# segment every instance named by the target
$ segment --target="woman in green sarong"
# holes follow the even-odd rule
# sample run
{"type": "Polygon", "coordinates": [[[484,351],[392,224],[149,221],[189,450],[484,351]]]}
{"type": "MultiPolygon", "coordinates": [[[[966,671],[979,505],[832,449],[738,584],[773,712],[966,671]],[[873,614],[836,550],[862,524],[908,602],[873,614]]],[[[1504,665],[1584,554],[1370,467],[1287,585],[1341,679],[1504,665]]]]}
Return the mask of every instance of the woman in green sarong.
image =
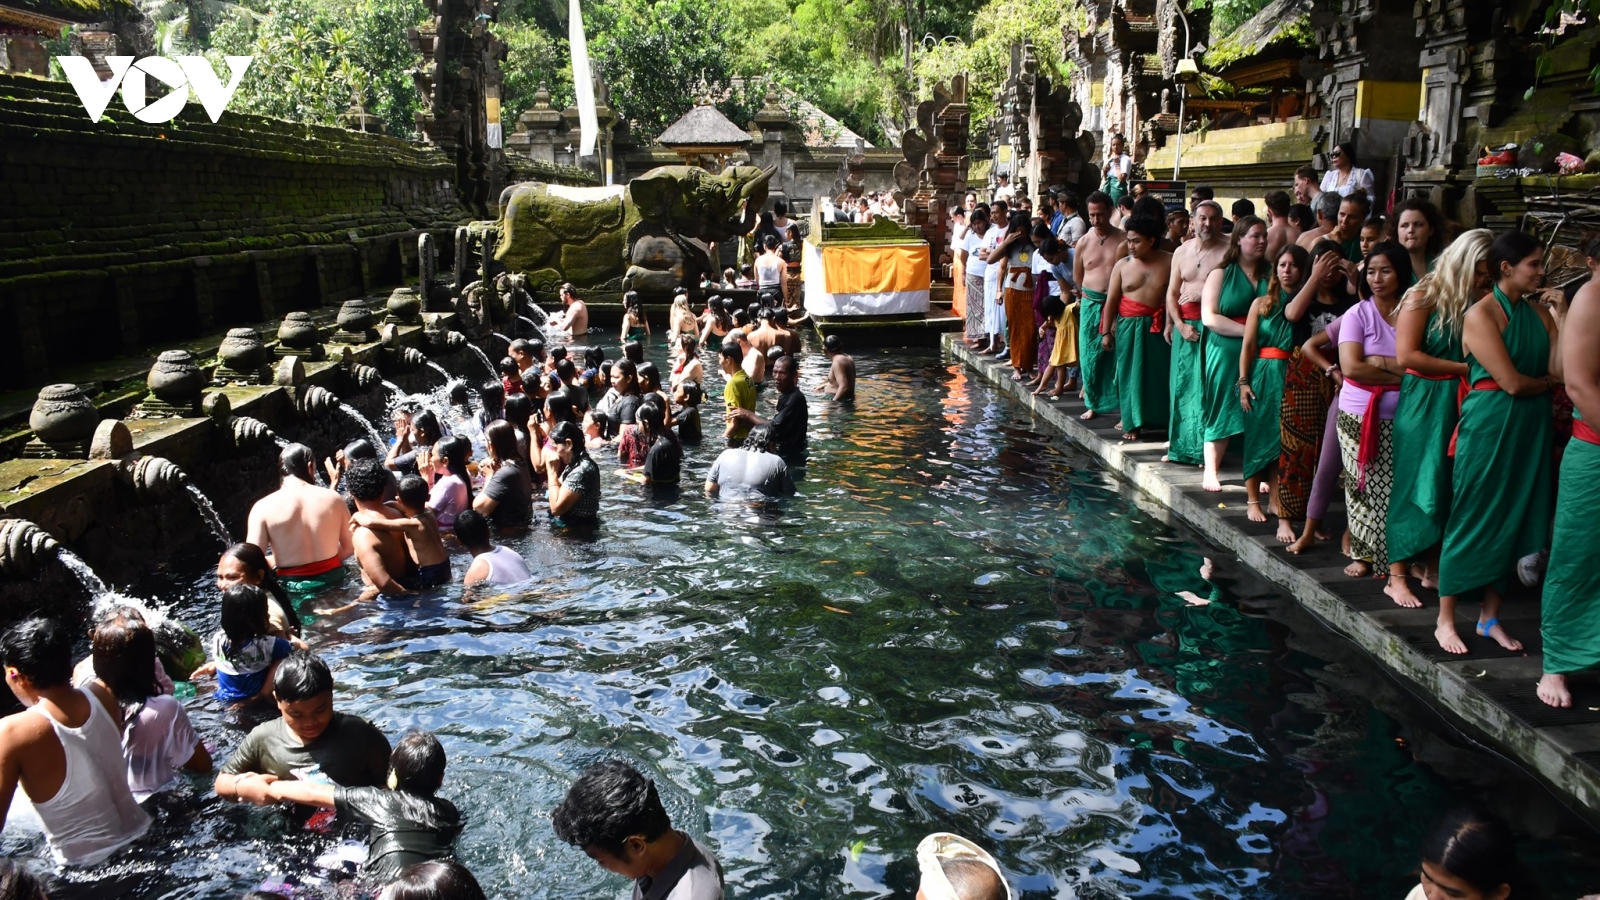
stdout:
{"type": "Polygon", "coordinates": [[[1405,369],[1393,429],[1395,479],[1386,517],[1386,544],[1391,559],[1413,561],[1412,570],[1427,588],[1436,586],[1439,547],[1450,510],[1451,468],[1448,447],[1458,420],[1457,387],[1469,373],[1461,348],[1461,330],[1471,302],[1489,291],[1488,255],[1493,235],[1486,228],[1463,233],[1437,261],[1437,271],[1425,275],[1404,297],[1397,327],[1397,361],[1405,369]]]}
{"type": "Polygon", "coordinates": [[[1571,707],[1572,699],[1566,683],[1567,674],[1600,666],[1600,558],[1600,531],[1594,527],[1594,511],[1600,508],[1600,355],[1594,351],[1600,340],[1600,240],[1591,240],[1585,250],[1591,278],[1573,297],[1561,326],[1563,374],[1567,396],[1574,402],[1573,435],[1562,455],[1551,550],[1542,597],[1543,675],[1536,690],[1540,699],[1553,707],[1571,707]]]}
{"type": "Polygon", "coordinates": [[[1518,560],[1548,546],[1553,508],[1551,461],[1553,429],[1550,387],[1560,379],[1559,334],[1550,313],[1527,299],[1540,286],[1544,273],[1541,242],[1524,232],[1508,232],[1494,241],[1489,256],[1490,273],[1497,280],[1491,295],[1478,301],[1468,312],[1463,333],[1463,349],[1469,369],[1469,389],[1462,404],[1452,474],[1452,505],[1443,540],[1438,581],[1441,604],[1435,637],[1447,652],[1464,653],[1468,650],[1455,629],[1455,605],[1461,595],[1482,590],[1482,604],[1476,630],[1509,650],[1521,650],[1521,643],[1507,634],[1497,619],[1505,578],[1514,574],[1518,560]]]}
{"type": "MultiPolygon", "coordinates": [[[[1278,540],[1286,542],[1294,540],[1292,523],[1279,512],[1276,471],[1282,448],[1280,414],[1289,363],[1294,354],[1293,324],[1289,317],[1291,300],[1295,299],[1310,268],[1309,253],[1292,243],[1279,252],[1266,293],[1251,306],[1242,340],[1238,389],[1244,414],[1243,459],[1248,519],[1257,522],[1267,521],[1259,496],[1259,483],[1266,481],[1274,514],[1279,517],[1278,540]]],[[[1308,303],[1302,303],[1297,311],[1303,315],[1308,303]]]]}
{"type": "Polygon", "coordinates": [[[1265,257],[1267,226],[1261,218],[1245,215],[1236,222],[1229,247],[1218,266],[1207,278],[1202,295],[1202,319],[1205,329],[1202,338],[1205,448],[1202,487],[1208,491],[1221,491],[1220,466],[1230,437],[1244,432],[1244,414],[1237,389],[1240,356],[1248,314],[1254,301],[1262,293],[1268,266],[1265,257]]]}

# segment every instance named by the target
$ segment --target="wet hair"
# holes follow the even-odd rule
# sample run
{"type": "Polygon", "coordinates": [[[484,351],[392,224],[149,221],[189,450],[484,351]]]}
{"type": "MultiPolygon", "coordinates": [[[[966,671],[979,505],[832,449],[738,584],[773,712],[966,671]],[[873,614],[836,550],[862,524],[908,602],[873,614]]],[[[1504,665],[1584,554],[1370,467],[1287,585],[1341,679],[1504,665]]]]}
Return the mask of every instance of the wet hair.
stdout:
{"type": "Polygon", "coordinates": [[[1275,216],[1279,218],[1286,218],[1289,214],[1291,203],[1290,195],[1286,191],[1278,190],[1269,192],[1264,196],[1264,203],[1267,209],[1275,216]]]}
{"type": "Polygon", "coordinates": [[[508,356],[501,359],[496,368],[497,372],[504,378],[520,378],[521,369],[516,362],[508,356]]]}
{"type": "Polygon", "coordinates": [[[432,797],[442,784],[446,766],[445,752],[437,737],[430,731],[414,728],[407,731],[394,746],[390,758],[390,768],[395,777],[395,790],[423,797],[432,797]]]}
{"type": "Polygon", "coordinates": [[[508,353],[523,353],[533,356],[533,347],[529,340],[520,338],[510,342],[508,346],[508,353]]]}
{"type": "Polygon", "coordinates": [[[1447,813],[1423,842],[1421,848],[1422,860],[1440,868],[1486,895],[1493,894],[1504,884],[1511,887],[1507,900],[1536,900],[1541,894],[1531,871],[1519,860],[1514,834],[1504,820],[1485,811],[1464,807],[1447,813]]]}
{"type": "Polygon", "coordinates": [[[568,382],[576,378],[578,371],[574,362],[570,359],[563,359],[558,362],[555,368],[555,374],[564,382],[568,382]]]}
{"type": "Polygon", "coordinates": [[[563,421],[555,426],[550,433],[549,438],[552,443],[565,443],[569,441],[572,445],[573,463],[587,457],[585,439],[580,425],[572,421],[563,421]]]}
{"type": "Polygon", "coordinates": [[[1165,231],[1164,223],[1159,219],[1145,215],[1132,215],[1123,223],[1123,227],[1128,231],[1135,233],[1158,242],[1165,231]]]}
{"type": "Polygon", "coordinates": [[[609,439],[612,435],[615,426],[611,418],[607,413],[594,409],[590,409],[585,413],[587,421],[597,426],[602,437],[609,439]]]}
{"type": "Polygon", "coordinates": [[[1295,203],[1289,208],[1288,215],[1292,222],[1303,231],[1308,231],[1317,227],[1314,212],[1309,204],[1295,203]]]}
{"type": "Polygon", "coordinates": [[[625,310],[636,311],[641,307],[641,301],[639,293],[633,290],[629,290],[622,294],[621,300],[625,310]]]}
{"type": "Polygon", "coordinates": [[[1509,231],[1496,238],[1491,246],[1488,259],[1491,279],[1496,284],[1502,277],[1502,264],[1514,267],[1528,257],[1536,253],[1542,253],[1543,247],[1539,240],[1526,232],[1518,231],[1509,231]]]}
{"type": "Polygon", "coordinates": [[[774,364],[778,360],[786,357],[783,347],[775,345],[768,348],[765,354],[769,367],[774,364]]]}
{"type": "Polygon", "coordinates": [[[470,402],[470,397],[468,387],[464,381],[454,381],[450,386],[448,394],[449,403],[453,406],[467,407],[470,402]]]}
{"type": "Polygon", "coordinates": [[[13,667],[30,680],[35,688],[42,689],[70,683],[72,670],[72,637],[64,626],[52,619],[34,617],[10,626],[0,639],[0,656],[6,666],[13,667]]]}
{"type": "Polygon", "coordinates": [[[507,398],[504,411],[504,420],[514,427],[525,430],[534,410],[532,399],[524,394],[507,398]]]}
{"type": "Polygon", "coordinates": [[[461,479],[467,488],[467,502],[470,506],[472,498],[472,477],[468,467],[468,463],[472,449],[471,441],[461,435],[450,435],[441,439],[436,446],[438,455],[444,460],[446,470],[461,479]]]}
{"type": "Polygon", "coordinates": [[[638,382],[638,371],[637,364],[631,359],[623,359],[615,362],[612,369],[613,386],[623,378],[627,377],[628,383],[626,391],[618,389],[619,394],[627,393],[636,394],[640,393],[638,382]]]}
{"type": "Polygon", "coordinates": [[[432,860],[407,867],[381,894],[381,900],[486,900],[486,896],[476,879],[466,867],[454,860],[432,860]]]}
{"type": "Polygon", "coordinates": [[[680,382],[679,387],[684,393],[686,406],[696,406],[703,402],[704,395],[702,387],[698,381],[691,379],[680,382]]]}
{"type": "Polygon", "coordinates": [[[291,443],[279,453],[279,475],[285,477],[292,476],[315,483],[314,473],[315,457],[311,448],[301,443],[291,443]]]}
{"type": "Polygon", "coordinates": [[[743,354],[736,341],[726,341],[723,345],[720,351],[720,355],[723,359],[732,360],[737,366],[742,360],[743,354]]]}
{"type": "Polygon", "coordinates": [[[773,433],[770,425],[763,424],[754,426],[747,435],[742,445],[744,449],[756,452],[765,452],[770,449],[773,439],[773,433]]]}
{"type": "Polygon", "coordinates": [[[257,586],[246,584],[236,584],[222,591],[220,609],[220,627],[227,640],[225,652],[229,660],[235,660],[249,643],[268,634],[270,629],[267,594],[257,586]]]}
{"type": "Polygon", "coordinates": [[[673,445],[679,445],[679,440],[673,430],[665,426],[666,410],[654,397],[642,403],[636,413],[636,420],[649,446],[659,441],[666,441],[673,445]]]}
{"type": "Polygon", "coordinates": [[[1231,213],[1233,217],[1238,218],[1255,215],[1255,204],[1250,200],[1246,198],[1242,198],[1235,201],[1231,206],[1231,213]]]}
{"type": "Polygon", "coordinates": [[[501,383],[497,381],[492,381],[479,386],[479,398],[487,418],[491,421],[500,417],[503,412],[505,398],[504,389],[501,383]]]}
{"type": "Polygon", "coordinates": [[[27,870],[24,866],[9,859],[0,859],[0,900],[47,900],[47,895],[42,881],[27,870]]]}
{"type": "Polygon", "coordinates": [[[153,633],[138,611],[130,607],[116,607],[107,611],[93,629],[90,642],[95,674],[108,687],[119,702],[125,704],[142,704],[147,698],[161,693],[154,670],[157,653],[153,633]]]}
{"type": "Polygon", "coordinates": [[[344,475],[345,488],[354,499],[368,502],[381,501],[390,479],[388,471],[377,460],[355,460],[346,469],[344,475]]]}
{"type": "Polygon", "coordinates": [[[1344,199],[1335,191],[1325,191],[1315,199],[1314,211],[1319,217],[1330,222],[1336,222],[1340,205],[1344,199]]]}
{"type": "Polygon", "coordinates": [[[650,843],[671,830],[671,821],[661,801],[654,782],[620,759],[609,759],[590,765],[578,778],[552,813],[552,825],[559,838],[578,848],[597,848],[615,856],[623,855],[626,839],[637,834],[650,843]]]}
{"type": "Polygon", "coordinates": [[[1396,293],[1397,300],[1405,291],[1411,280],[1413,270],[1409,253],[1396,242],[1386,240],[1375,244],[1367,255],[1366,264],[1362,269],[1358,282],[1358,290],[1362,298],[1373,296],[1367,276],[1372,260],[1380,256],[1388,260],[1394,269],[1400,285],[1396,293]]]}
{"type": "Polygon", "coordinates": [[[586,368],[598,368],[605,359],[605,352],[603,348],[599,347],[589,347],[584,349],[583,360],[586,368]]]}
{"type": "Polygon", "coordinates": [[[343,449],[344,460],[346,465],[355,460],[364,459],[377,459],[377,451],[370,441],[364,438],[359,438],[346,444],[343,449]]]}
{"type": "Polygon", "coordinates": [[[442,434],[442,429],[435,413],[430,410],[423,410],[414,416],[412,422],[413,429],[417,432],[420,442],[431,446],[438,441],[442,434]]]}
{"type": "Polygon", "coordinates": [[[833,333],[824,337],[823,343],[825,351],[830,352],[843,352],[843,341],[837,333],[833,333]]]}
{"type": "MultiPolygon", "coordinates": [[[[283,611],[293,633],[298,634],[302,632],[303,624],[287,592],[280,582],[274,569],[269,565],[265,554],[260,547],[252,543],[245,542],[231,545],[222,553],[222,558],[232,558],[245,566],[252,576],[260,578],[259,586],[277,600],[283,611]]],[[[346,448],[346,459],[350,459],[350,450],[346,448]]]]}
{"type": "Polygon", "coordinates": [[[299,702],[332,692],[334,686],[331,672],[325,662],[309,650],[298,650],[291,653],[280,662],[275,672],[273,686],[277,701],[285,703],[299,702]]]}
{"type": "Polygon", "coordinates": [[[408,475],[400,480],[397,496],[399,500],[404,506],[415,509],[421,509],[426,507],[429,496],[429,486],[421,477],[414,475],[408,475]]]}
{"type": "Polygon", "coordinates": [[[1008,890],[1006,884],[990,866],[975,858],[960,857],[951,859],[939,858],[940,869],[959,900],[1008,900],[1008,890]]]}
{"type": "Polygon", "coordinates": [[[546,407],[548,411],[547,424],[553,424],[557,422],[576,421],[578,417],[575,411],[575,405],[571,394],[565,390],[559,390],[551,393],[546,399],[546,407]]]}
{"type": "Polygon", "coordinates": [[[685,354],[691,357],[697,354],[699,346],[699,341],[696,335],[689,333],[680,333],[678,340],[679,345],[685,354]]]}
{"type": "Polygon", "coordinates": [[[641,385],[641,392],[650,391],[658,391],[661,386],[659,371],[655,364],[651,362],[644,362],[638,366],[637,372],[641,385]],[[647,381],[651,387],[645,388],[644,385],[647,381]]]}
{"type": "Polygon", "coordinates": [[[520,459],[520,455],[515,428],[509,423],[502,420],[491,424],[485,431],[485,438],[486,444],[491,453],[501,462],[516,461],[520,459]]]}
{"type": "Polygon", "coordinates": [[[488,521],[482,514],[469,508],[456,515],[452,528],[456,537],[465,547],[481,547],[490,545],[490,538],[488,521]]]}

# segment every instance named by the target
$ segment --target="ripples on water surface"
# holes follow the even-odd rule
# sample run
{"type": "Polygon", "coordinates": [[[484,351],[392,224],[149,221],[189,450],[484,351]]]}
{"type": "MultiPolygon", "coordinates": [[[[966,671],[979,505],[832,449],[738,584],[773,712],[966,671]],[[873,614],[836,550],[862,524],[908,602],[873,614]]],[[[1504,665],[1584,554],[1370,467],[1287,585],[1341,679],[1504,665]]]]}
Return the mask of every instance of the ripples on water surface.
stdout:
{"type": "MultiPolygon", "coordinates": [[[[1127,503],[1084,454],[1035,429],[1024,411],[930,355],[863,356],[854,411],[812,400],[812,454],[800,497],[780,507],[708,501],[697,490],[715,449],[690,451],[682,496],[653,497],[607,473],[603,528],[595,540],[537,532],[515,543],[543,580],[530,591],[437,599],[414,609],[368,609],[312,624],[313,643],[335,668],[340,708],[368,717],[393,737],[413,726],[437,731],[451,756],[445,791],[471,819],[458,851],[493,898],[626,896],[627,886],[554,838],[546,816],[583,765],[623,753],[655,777],[678,826],[707,837],[725,865],[731,897],[909,897],[916,891],[914,844],[929,830],[953,830],[991,845],[1017,887],[1038,897],[1401,897],[1409,887],[1421,831],[1459,795],[1399,745],[1400,726],[1373,708],[1345,669],[1292,648],[1292,634],[1199,577],[1204,548],[1127,503]],[[1180,590],[1217,600],[1188,606],[1180,590]]],[[[180,898],[229,897],[316,854],[315,839],[280,837],[273,814],[228,806],[187,787],[161,802],[156,858],[84,877],[83,895],[180,898]]],[[[1565,837],[1524,844],[1547,877],[1574,885],[1597,883],[1591,844],[1565,837]]],[[[215,627],[215,596],[208,573],[195,581],[181,612],[202,631],[215,627]]],[[[198,727],[229,751],[242,736],[209,701],[194,704],[198,727]]],[[[814,398],[826,362],[811,354],[802,379],[814,398]]]]}

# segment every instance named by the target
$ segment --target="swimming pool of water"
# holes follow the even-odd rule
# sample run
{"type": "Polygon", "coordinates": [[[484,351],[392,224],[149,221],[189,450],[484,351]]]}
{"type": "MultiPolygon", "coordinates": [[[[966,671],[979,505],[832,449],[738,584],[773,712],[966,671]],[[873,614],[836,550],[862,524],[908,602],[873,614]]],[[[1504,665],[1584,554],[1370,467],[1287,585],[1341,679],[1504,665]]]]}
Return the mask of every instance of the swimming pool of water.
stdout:
{"type": "MultiPolygon", "coordinates": [[[[515,542],[541,580],[527,591],[439,596],[412,608],[364,608],[311,623],[311,641],[335,669],[338,708],[368,717],[393,738],[411,726],[435,730],[451,756],[444,793],[470,817],[458,853],[494,898],[626,897],[627,885],[554,837],[547,815],[585,764],[622,754],[655,778],[677,826],[704,837],[724,863],[731,897],[862,898],[915,894],[914,845],[930,830],[953,830],[991,846],[1018,890],[1036,897],[1401,897],[1413,882],[1416,844],[1435,816],[1478,791],[1415,762],[1402,724],[1375,708],[1359,672],[1304,650],[1326,636],[1298,633],[1240,598],[1237,572],[1201,577],[1207,546],[1131,504],[1087,456],[1036,427],[1025,411],[931,354],[896,352],[860,356],[859,400],[853,410],[813,401],[811,454],[799,498],[763,506],[707,499],[698,488],[716,448],[689,451],[682,494],[655,496],[608,473],[600,534],[579,539],[540,529],[515,542]]],[[[285,873],[304,872],[326,838],[284,834],[276,814],[206,800],[209,780],[198,780],[156,801],[159,821],[139,860],[70,876],[58,896],[223,899],[285,873]]],[[[1592,835],[1552,827],[1522,847],[1560,897],[1600,885],[1592,835]]],[[[216,627],[212,575],[177,563],[178,575],[134,589],[170,601],[201,632],[216,627]]],[[[192,701],[197,726],[227,754],[243,734],[210,700],[192,701]]],[[[40,841],[11,833],[5,851],[39,857],[40,841]]],[[[819,384],[825,362],[814,353],[804,363],[802,386],[819,384]]]]}

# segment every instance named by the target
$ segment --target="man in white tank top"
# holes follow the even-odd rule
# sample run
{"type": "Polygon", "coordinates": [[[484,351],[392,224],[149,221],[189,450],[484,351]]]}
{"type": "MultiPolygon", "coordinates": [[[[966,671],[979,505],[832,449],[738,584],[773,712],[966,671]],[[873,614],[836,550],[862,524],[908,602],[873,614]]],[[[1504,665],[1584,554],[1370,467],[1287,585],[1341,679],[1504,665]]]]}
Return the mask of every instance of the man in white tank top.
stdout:
{"type": "Polygon", "coordinates": [[[97,864],[145,833],[151,821],[130,793],[121,743],[122,716],[118,704],[102,686],[92,683],[80,690],[72,686],[72,635],[54,620],[35,618],[13,625],[0,640],[7,685],[28,709],[0,720],[0,808],[9,813],[15,790],[20,785],[41,819],[53,856],[63,865],[89,866],[97,864]]]}

